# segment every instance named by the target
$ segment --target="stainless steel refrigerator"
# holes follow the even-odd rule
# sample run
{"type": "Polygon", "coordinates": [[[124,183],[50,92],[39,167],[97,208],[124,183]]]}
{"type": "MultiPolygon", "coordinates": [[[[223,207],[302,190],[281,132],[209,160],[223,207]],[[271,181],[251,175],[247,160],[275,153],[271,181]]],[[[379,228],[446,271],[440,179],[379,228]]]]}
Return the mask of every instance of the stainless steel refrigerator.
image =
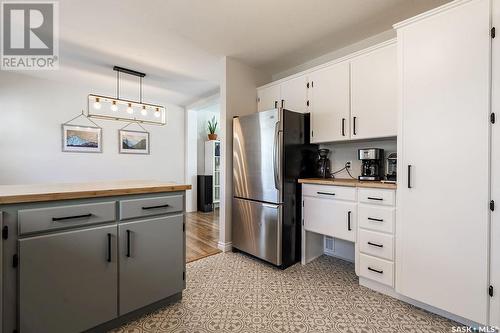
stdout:
{"type": "Polygon", "coordinates": [[[233,190],[232,213],[232,235],[233,247],[283,268],[300,261],[301,233],[301,187],[297,182],[297,178],[314,176],[318,146],[309,144],[309,115],[282,109],[273,109],[246,116],[234,117],[233,122],[233,190]]]}

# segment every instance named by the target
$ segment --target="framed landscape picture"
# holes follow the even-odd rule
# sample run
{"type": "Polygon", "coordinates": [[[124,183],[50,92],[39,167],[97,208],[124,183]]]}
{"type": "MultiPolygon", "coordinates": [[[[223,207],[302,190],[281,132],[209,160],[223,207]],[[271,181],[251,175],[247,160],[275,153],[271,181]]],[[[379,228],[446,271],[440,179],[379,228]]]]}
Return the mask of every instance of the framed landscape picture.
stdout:
{"type": "Polygon", "coordinates": [[[147,132],[139,131],[119,130],[119,152],[123,154],[150,154],[150,134],[147,132]]]}
{"type": "Polygon", "coordinates": [[[91,127],[63,124],[62,127],[62,142],[63,140],[62,149],[65,152],[83,152],[102,153],[102,129],[98,127],[91,127]]]}

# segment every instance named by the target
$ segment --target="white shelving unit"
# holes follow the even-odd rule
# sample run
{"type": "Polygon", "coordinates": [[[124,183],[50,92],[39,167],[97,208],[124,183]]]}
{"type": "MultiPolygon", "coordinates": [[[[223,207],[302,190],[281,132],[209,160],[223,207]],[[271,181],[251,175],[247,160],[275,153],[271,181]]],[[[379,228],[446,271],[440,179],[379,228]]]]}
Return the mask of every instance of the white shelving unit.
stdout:
{"type": "Polygon", "coordinates": [[[221,161],[220,158],[220,141],[218,140],[205,141],[205,175],[213,175],[213,202],[216,207],[220,202],[220,181],[221,177],[220,166],[221,161]]]}

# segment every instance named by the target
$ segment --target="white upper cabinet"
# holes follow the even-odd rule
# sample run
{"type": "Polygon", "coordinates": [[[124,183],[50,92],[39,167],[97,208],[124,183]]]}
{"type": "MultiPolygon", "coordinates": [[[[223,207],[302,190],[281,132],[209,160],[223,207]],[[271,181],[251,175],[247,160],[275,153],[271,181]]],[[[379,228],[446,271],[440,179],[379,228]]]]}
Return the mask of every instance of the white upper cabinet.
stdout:
{"type": "Polygon", "coordinates": [[[397,53],[395,44],[394,44],[377,49],[367,54],[356,57],[351,62],[351,139],[361,139],[397,136],[397,85],[398,81],[397,68],[397,53]]]}
{"type": "Polygon", "coordinates": [[[258,88],[259,103],[258,110],[262,111],[282,106],[289,110],[302,113],[311,112],[311,142],[318,143],[364,139],[391,137],[397,136],[398,81],[396,45],[394,41],[388,41],[370,48],[321,68],[309,70],[296,77],[283,79],[273,84],[258,88]]]}
{"type": "Polygon", "coordinates": [[[350,116],[349,99],[350,95],[349,86],[349,62],[345,61],[311,73],[309,76],[310,87],[309,91],[310,95],[310,105],[309,110],[311,113],[311,142],[316,143],[344,140],[349,139],[349,120],[350,116]]]}
{"type": "Polygon", "coordinates": [[[279,84],[269,86],[258,89],[257,93],[258,97],[258,112],[273,109],[279,106],[281,102],[281,88],[279,84]]]}
{"type": "Polygon", "coordinates": [[[307,78],[304,74],[304,76],[297,77],[286,81],[281,84],[281,100],[283,101],[283,105],[285,109],[297,112],[303,113],[307,112],[307,78]]]}

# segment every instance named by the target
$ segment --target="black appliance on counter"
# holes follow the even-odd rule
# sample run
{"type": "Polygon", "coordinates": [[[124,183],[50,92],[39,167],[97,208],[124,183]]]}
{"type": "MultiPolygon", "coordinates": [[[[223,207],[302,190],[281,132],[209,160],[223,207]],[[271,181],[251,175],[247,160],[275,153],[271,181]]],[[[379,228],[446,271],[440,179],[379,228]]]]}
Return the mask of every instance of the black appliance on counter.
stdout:
{"type": "Polygon", "coordinates": [[[361,175],[357,178],[363,181],[381,181],[384,177],[384,150],[377,148],[368,148],[364,149],[358,149],[358,159],[361,160],[361,175]]]}
{"type": "Polygon", "coordinates": [[[324,148],[318,150],[319,157],[318,158],[317,173],[320,178],[329,178],[331,177],[330,166],[330,160],[328,157],[330,150],[328,149],[324,149],[324,148]]]}

